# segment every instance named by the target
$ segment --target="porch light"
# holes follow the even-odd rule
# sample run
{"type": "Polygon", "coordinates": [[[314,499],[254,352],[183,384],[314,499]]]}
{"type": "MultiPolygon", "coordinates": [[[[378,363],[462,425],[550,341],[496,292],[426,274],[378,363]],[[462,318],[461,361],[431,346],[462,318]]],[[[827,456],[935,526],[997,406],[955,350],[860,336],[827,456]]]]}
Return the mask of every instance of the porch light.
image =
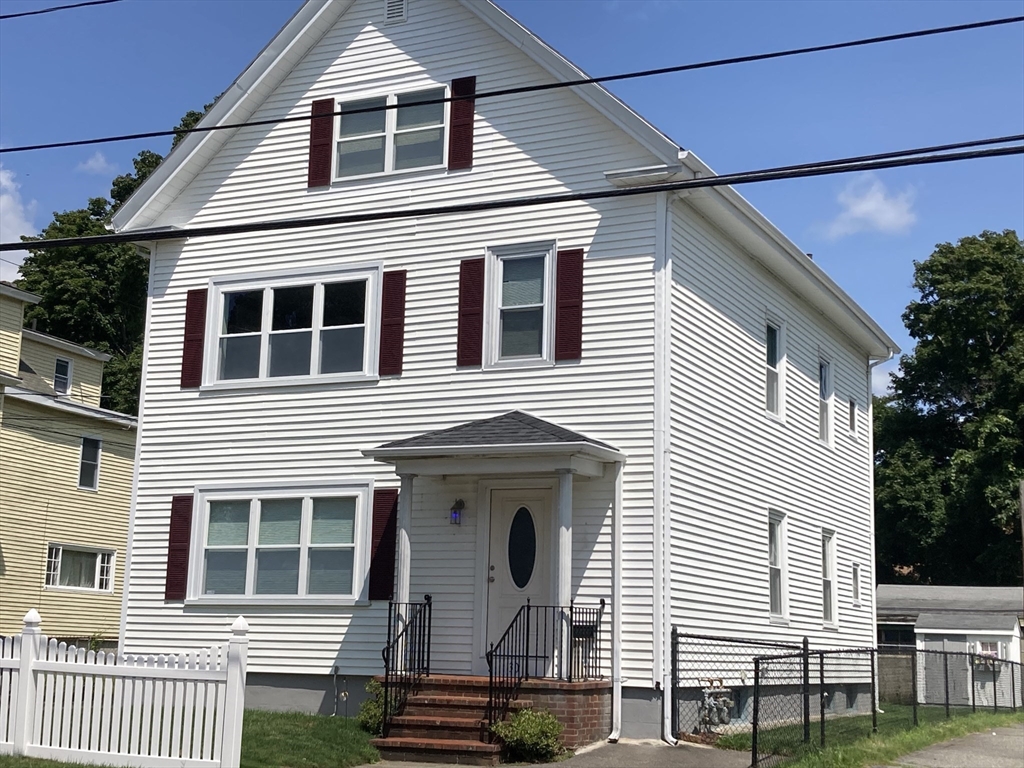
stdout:
{"type": "Polygon", "coordinates": [[[461,525],[461,514],[465,507],[465,502],[460,498],[455,500],[450,510],[450,525],[461,525]]]}

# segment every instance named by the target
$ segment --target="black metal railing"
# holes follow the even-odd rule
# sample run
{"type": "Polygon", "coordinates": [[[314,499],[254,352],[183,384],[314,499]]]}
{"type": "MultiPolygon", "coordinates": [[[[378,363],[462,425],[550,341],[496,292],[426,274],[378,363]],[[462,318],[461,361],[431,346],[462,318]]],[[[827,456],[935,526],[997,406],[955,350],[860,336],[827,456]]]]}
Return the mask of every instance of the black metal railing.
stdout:
{"type": "Polygon", "coordinates": [[[592,680],[602,678],[603,640],[602,623],[606,600],[601,599],[598,607],[580,607],[571,602],[569,606],[533,605],[528,601],[519,610],[499,640],[492,643],[486,655],[489,671],[489,696],[487,714],[489,728],[506,717],[511,702],[517,698],[523,682],[530,678],[546,678],[570,682],[592,680]]]}
{"type": "Polygon", "coordinates": [[[387,737],[393,720],[402,710],[408,697],[422,678],[430,674],[430,661],[432,618],[432,597],[426,594],[422,603],[389,603],[388,628],[388,641],[382,652],[385,669],[383,688],[383,707],[382,736],[387,737]]]}

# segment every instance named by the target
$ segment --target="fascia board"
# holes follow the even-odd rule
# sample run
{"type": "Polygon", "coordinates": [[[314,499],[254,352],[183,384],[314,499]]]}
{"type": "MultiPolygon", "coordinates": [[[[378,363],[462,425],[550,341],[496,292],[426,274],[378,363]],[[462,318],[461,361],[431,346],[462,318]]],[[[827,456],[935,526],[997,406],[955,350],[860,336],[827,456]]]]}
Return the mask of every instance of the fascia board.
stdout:
{"type": "Polygon", "coordinates": [[[362,450],[363,455],[378,460],[417,458],[433,458],[457,456],[488,456],[579,455],[605,462],[625,461],[625,455],[620,452],[584,442],[560,442],[551,443],[505,444],[422,447],[374,448],[362,450]]]}
{"type": "MultiPolygon", "coordinates": [[[[875,357],[887,357],[900,352],[899,346],[875,321],[804,252],[731,186],[707,188],[707,194],[695,196],[687,201],[706,213],[729,233],[734,234],[737,224],[743,224],[753,237],[744,238],[745,244],[755,240],[758,244],[751,254],[821,312],[853,341],[875,357]]],[[[694,173],[706,178],[718,175],[691,152],[683,152],[679,157],[694,173]]]]}
{"type": "MultiPolygon", "coordinates": [[[[271,41],[218,99],[196,127],[205,127],[231,122],[243,122],[254,113],[263,100],[260,96],[256,104],[249,103],[255,89],[277,78],[274,88],[292,70],[293,63],[302,57],[323,35],[309,34],[316,24],[333,25],[351,6],[355,0],[307,0],[271,41]]],[[[156,200],[176,182],[179,186],[167,203],[198,174],[211,154],[219,150],[236,131],[236,129],[188,134],[115,214],[112,219],[113,229],[118,232],[149,226],[167,206],[154,210],[156,200]]]]}
{"type": "MultiPolygon", "coordinates": [[[[557,80],[564,81],[588,78],[589,76],[490,0],[459,0],[463,7],[472,12],[513,45],[517,47],[557,80]]],[[[599,84],[593,84],[572,88],[579,97],[654,155],[667,164],[678,164],[680,148],[677,144],[599,84]]]]}
{"type": "Polygon", "coordinates": [[[41,297],[26,291],[17,288],[11,285],[7,285],[0,283],[0,294],[19,301],[30,304],[37,304],[41,301],[41,297]]]}

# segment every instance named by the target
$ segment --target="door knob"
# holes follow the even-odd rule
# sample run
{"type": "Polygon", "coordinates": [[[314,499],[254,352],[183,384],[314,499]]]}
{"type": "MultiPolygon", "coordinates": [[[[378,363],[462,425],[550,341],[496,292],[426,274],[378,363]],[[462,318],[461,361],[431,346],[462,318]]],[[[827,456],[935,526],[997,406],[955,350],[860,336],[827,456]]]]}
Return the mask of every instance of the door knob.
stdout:
{"type": "Polygon", "coordinates": [[[495,577],[493,576],[489,576],[488,579],[489,582],[492,583],[495,581],[495,577]]]}

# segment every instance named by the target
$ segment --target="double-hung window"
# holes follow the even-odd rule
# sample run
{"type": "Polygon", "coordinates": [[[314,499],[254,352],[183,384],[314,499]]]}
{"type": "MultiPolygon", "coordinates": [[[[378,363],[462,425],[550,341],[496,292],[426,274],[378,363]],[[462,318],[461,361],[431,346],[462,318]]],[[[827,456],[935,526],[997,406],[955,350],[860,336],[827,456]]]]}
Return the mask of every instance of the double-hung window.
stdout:
{"type": "Polygon", "coordinates": [[[108,592],[112,591],[113,577],[113,552],[51,543],[48,547],[45,580],[46,587],[92,590],[108,592]]]}
{"type": "Polygon", "coordinates": [[[857,433],[857,407],[856,402],[852,397],[848,401],[848,431],[852,436],[856,437],[857,433]]]}
{"type": "Polygon", "coordinates": [[[767,322],[766,330],[766,410],[773,415],[782,416],[781,367],[782,352],[781,348],[782,340],[780,326],[771,322],[767,322]]]}
{"type": "Polygon", "coordinates": [[[552,361],[553,335],[553,280],[554,248],[552,244],[542,244],[492,249],[489,253],[492,269],[487,270],[492,277],[490,288],[490,311],[487,316],[490,324],[488,361],[490,365],[518,365],[552,361]]]}
{"type": "Polygon", "coordinates": [[[98,486],[102,442],[99,438],[83,437],[81,446],[78,488],[88,490],[96,490],[98,486]]]}
{"type": "Polygon", "coordinates": [[[852,599],[854,607],[859,607],[861,604],[861,566],[857,563],[853,563],[852,566],[851,578],[852,582],[852,599]]]}
{"type": "Polygon", "coordinates": [[[243,384],[253,382],[278,383],[298,383],[312,378],[341,379],[360,378],[376,374],[376,355],[379,270],[375,268],[361,268],[305,277],[264,279],[255,278],[215,281],[214,289],[216,313],[211,331],[217,352],[210,364],[206,377],[208,383],[243,384]]]}
{"type": "Polygon", "coordinates": [[[201,508],[205,511],[195,534],[202,554],[193,565],[199,586],[193,597],[203,599],[357,599],[361,596],[366,558],[368,488],[364,486],[337,486],[314,489],[271,489],[246,493],[212,492],[204,494],[201,508]]]}
{"type": "Polygon", "coordinates": [[[835,536],[833,532],[823,530],[821,540],[822,588],[822,613],[823,623],[827,625],[837,625],[836,606],[835,559],[835,536]]]}
{"type": "Polygon", "coordinates": [[[59,395],[65,395],[69,393],[71,388],[72,372],[72,363],[69,359],[57,358],[55,362],[55,367],[53,380],[54,391],[59,395]]]}
{"type": "Polygon", "coordinates": [[[339,103],[340,112],[335,174],[338,179],[445,166],[447,106],[442,100],[448,95],[446,86],[339,103]],[[435,100],[440,103],[422,103],[435,100]]]}
{"type": "Polygon", "coordinates": [[[768,536],[769,607],[771,616],[777,618],[784,618],[786,613],[785,578],[785,520],[782,514],[773,511],[769,513],[768,536]]]}
{"type": "Polygon", "coordinates": [[[831,397],[832,393],[831,372],[830,362],[819,358],[819,439],[825,443],[831,443],[831,397]]]}

